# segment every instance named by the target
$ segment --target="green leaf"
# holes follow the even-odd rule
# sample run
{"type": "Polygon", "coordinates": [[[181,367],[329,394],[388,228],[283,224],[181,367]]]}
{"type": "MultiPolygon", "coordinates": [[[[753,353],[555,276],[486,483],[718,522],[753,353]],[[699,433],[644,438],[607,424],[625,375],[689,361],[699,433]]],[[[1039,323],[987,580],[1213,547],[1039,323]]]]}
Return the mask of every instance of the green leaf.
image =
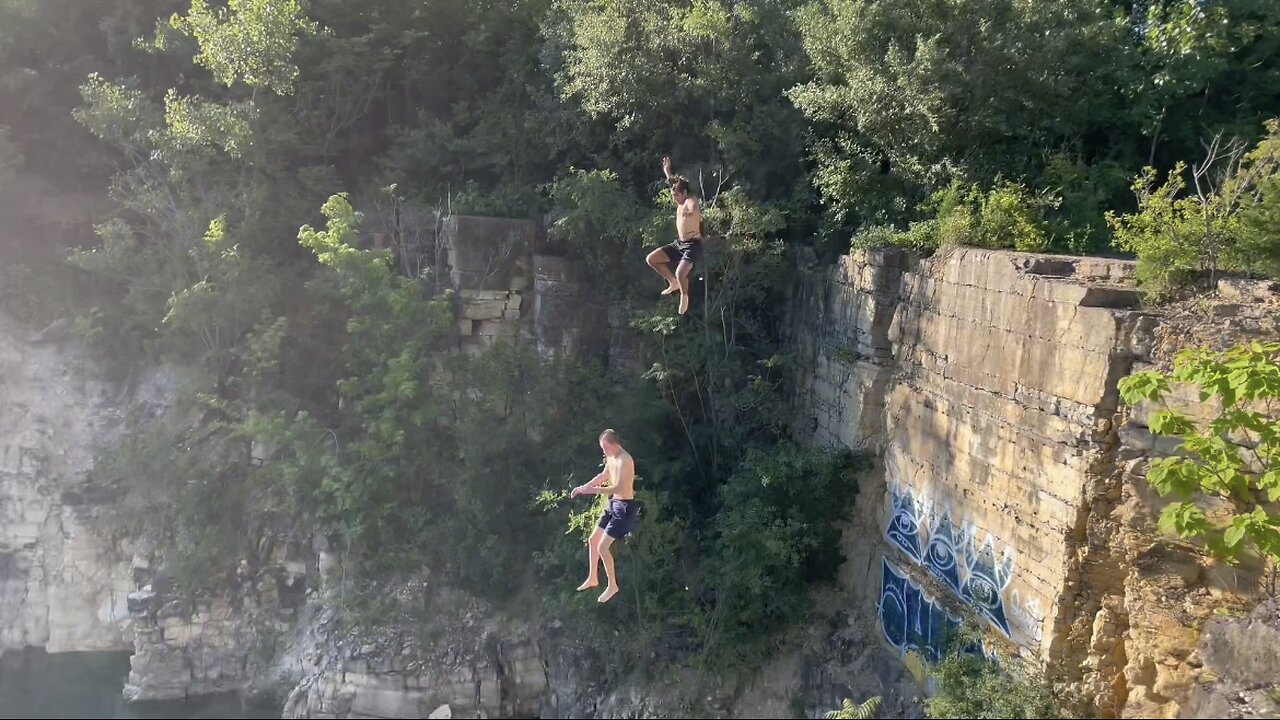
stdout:
{"type": "Polygon", "coordinates": [[[1170,505],[1162,511],[1158,523],[1160,530],[1167,534],[1183,537],[1194,537],[1202,534],[1211,527],[1202,510],[1190,503],[1178,502],[1170,505]]]}
{"type": "Polygon", "coordinates": [[[1121,379],[1118,384],[1118,389],[1125,403],[1131,405],[1136,405],[1144,400],[1158,401],[1168,390],[1168,383],[1165,377],[1154,371],[1142,371],[1121,379]]]}
{"type": "Polygon", "coordinates": [[[1270,502],[1280,501],[1280,467],[1271,468],[1258,477],[1257,484],[1258,488],[1266,492],[1267,497],[1270,502]]]}
{"type": "Polygon", "coordinates": [[[1156,434],[1170,436],[1183,436],[1195,433],[1197,429],[1194,423],[1187,417],[1175,411],[1169,410],[1161,410],[1152,415],[1149,426],[1152,432],[1156,434]]]}
{"type": "Polygon", "coordinates": [[[1230,548],[1234,548],[1244,537],[1246,533],[1246,527],[1243,523],[1233,522],[1233,524],[1226,529],[1224,536],[1225,545],[1230,548]]]}

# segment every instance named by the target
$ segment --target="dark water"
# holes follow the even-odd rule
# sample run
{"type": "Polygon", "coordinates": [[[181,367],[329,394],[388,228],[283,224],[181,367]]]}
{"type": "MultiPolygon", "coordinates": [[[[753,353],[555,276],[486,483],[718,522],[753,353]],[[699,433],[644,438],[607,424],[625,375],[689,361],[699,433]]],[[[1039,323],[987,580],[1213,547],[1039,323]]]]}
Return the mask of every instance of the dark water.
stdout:
{"type": "Polygon", "coordinates": [[[0,659],[0,718],[279,718],[279,708],[242,703],[237,696],[220,696],[196,699],[188,702],[178,701],[125,703],[121,692],[129,671],[129,654],[108,652],[48,654],[40,650],[30,649],[5,653],[0,659]]]}

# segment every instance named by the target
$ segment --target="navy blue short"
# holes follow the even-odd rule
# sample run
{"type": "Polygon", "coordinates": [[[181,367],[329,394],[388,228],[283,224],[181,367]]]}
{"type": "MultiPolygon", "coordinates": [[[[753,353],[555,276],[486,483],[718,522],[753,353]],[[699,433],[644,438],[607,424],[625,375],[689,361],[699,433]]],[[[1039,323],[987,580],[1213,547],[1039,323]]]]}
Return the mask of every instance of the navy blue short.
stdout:
{"type": "Polygon", "coordinates": [[[638,513],[638,503],[634,500],[627,500],[612,498],[608,503],[598,523],[598,527],[604,530],[607,535],[616,540],[620,540],[630,533],[633,528],[638,513]]]}
{"type": "Polygon", "coordinates": [[[682,261],[686,261],[691,265],[697,263],[701,258],[702,243],[699,238],[692,238],[688,240],[678,240],[672,243],[665,245],[661,248],[666,256],[668,264],[675,265],[682,261]]]}

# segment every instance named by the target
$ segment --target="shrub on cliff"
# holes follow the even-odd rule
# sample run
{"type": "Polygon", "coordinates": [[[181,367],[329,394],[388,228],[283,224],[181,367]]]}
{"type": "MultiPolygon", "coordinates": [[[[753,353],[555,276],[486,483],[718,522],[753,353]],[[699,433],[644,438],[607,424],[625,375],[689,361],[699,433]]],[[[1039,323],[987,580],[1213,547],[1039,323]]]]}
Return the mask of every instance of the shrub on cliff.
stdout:
{"type": "Polygon", "coordinates": [[[952,651],[929,669],[937,684],[937,692],[925,701],[925,715],[932,718],[1060,718],[1069,716],[1042,675],[1018,658],[1004,655],[997,660],[963,651],[952,651]]]}
{"type": "Polygon", "coordinates": [[[929,666],[930,677],[936,684],[934,694],[925,701],[925,716],[932,718],[1052,718],[1071,717],[1066,707],[1039,669],[999,646],[990,655],[983,648],[984,629],[982,625],[971,618],[955,630],[947,640],[942,658],[929,666]]]}
{"type": "Polygon", "coordinates": [[[1221,271],[1275,276],[1280,270],[1280,227],[1275,221],[1280,215],[1280,119],[1267,123],[1267,136],[1252,149],[1238,140],[1226,142],[1216,137],[1208,146],[1205,158],[1188,169],[1184,163],[1177,164],[1161,184],[1156,170],[1148,166],[1132,184],[1139,210],[1128,214],[1107,213],[1107,220],[1114,230],[1116,247],[1137,254],[1139,280],[1147,294],[1159,298],[1205,275],[1211,285],[1221,271]]]}
{"type": "Polygon", "coordinates": [[[1000,249],[1007,248],[1030,252],[1045,251],[1054,240],[1045,218],[1046,210],[1057,206],[1058,199],[1047,193],[1034,194],[1021,184],[1002,181],[987,190],[955,183],[933,194],[920,208],[927,218],[910,224],[904,232],[885,226],[874,226],[855,234],[852,245],[859,248],[900,247],[927,254],[941,246],[962,245],[1000,249]]]}
{"type": "Polygon", "coordinates": [[[1178,354],[1172,372],[1140,371],[1120,381],[1120,393],[1127,404],[1149,402],[1161,407],[1150,416],[1149,427],[1154,434],[1180,439],[1179,454],[1151,461],[1146,479],[1161,495],[1174,499],[1160,514],[1159,527],[1166,533],[1203,540],[1211,552],[1232,562],[1251,551],[1269,560],[1273,567],[1280,562],[1280,515],[1276,504],[1280,499],[1280,342],[1250,343],[1219,353],[1197,348],[1178,354]],[[1201,422],[1166,403],[1174,383],[1197,387],[1200,401],[1213,409],[1213,418],[1201,422]],[[1206,500],[1217,506],[1215,512],[1206,513],[1206,500]]]}
{"type": "Polygon", "coordinates": [[[859,474],[867,467],[863,459],[848,452],[830,453],[804,449],[786,441],[768,449],[752,451],[720,490],[720,508],[711,521],[713,539],[700,571],[709,605],[708,646],[721,653],[732,652],[758,642],[774,631],[807,616],[809,590],[814,583],[831,580],[844,558],[840,550],[840,530],[837,523],[856,495],[859,474]]]}

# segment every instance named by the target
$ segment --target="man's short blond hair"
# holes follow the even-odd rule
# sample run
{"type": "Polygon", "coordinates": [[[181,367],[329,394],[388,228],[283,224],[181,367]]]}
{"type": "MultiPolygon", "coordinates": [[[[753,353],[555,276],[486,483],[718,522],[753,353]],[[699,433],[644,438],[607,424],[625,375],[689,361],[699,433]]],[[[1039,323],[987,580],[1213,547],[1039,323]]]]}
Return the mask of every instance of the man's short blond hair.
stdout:
{"type": "Polygon", "coordinates": [[[606,429],[599,435],[599,442],[608,442],[612,444],[620,444],[618,435],[616,431],[612,429],[606,429]]]}

